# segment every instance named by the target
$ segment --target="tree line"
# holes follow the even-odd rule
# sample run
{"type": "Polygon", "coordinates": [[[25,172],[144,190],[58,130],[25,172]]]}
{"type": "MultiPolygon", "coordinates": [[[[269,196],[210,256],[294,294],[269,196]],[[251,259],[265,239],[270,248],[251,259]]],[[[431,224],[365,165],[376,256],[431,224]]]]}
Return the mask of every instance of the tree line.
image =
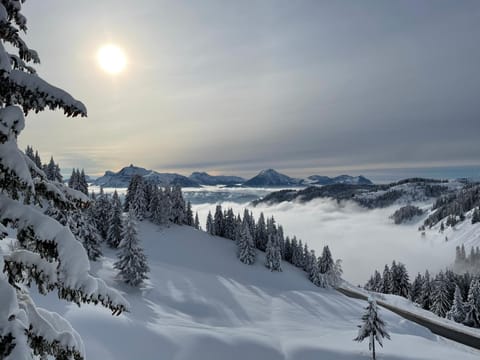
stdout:
{"type": "MultiPolygon", "coordinates": [[[[422,308],[430,311],[437,315],[471,327],[480,328],[480,277],[467,272],[459,274],[449,269],[440,272],[433,276],[427,270],[423,275],[418,273],[414,280],[410,281],[405,265],[393,261],[391,266],[386,265],[382,274],[377,269],[363,288],[367,290],[385,294],[391,294],[401,296],[417,304],[422,308]]],[[[461,253],[461,249],[457,249],[457,253],[461,253]]]]}
{"type": "Polygon", "coordinates": [[[324,247],[321,256],[317,257],[314,250],[295,236],[291,238],[284,235],[283,227],[277,223],[273,216],[266,219],[262,212],[256,221],[252,212],[247,209],[244,210],[243,217],[239,214],[235,215],[233,209],[223,210],[221,205],[217,205],[214,214],[208,212],[206,223],[206,230],[209,234],[226,238],[235,241],[237,245],[237,256],[241,262],[250,265],[256,262],[256,250],[265,252],[265,266],[272,271],[282,271],[281,262],[285,261],[305,271],[311,282],[320,287],[338,286],[342,275],[341,260],[334,261],[328,245],[324,247]]]}

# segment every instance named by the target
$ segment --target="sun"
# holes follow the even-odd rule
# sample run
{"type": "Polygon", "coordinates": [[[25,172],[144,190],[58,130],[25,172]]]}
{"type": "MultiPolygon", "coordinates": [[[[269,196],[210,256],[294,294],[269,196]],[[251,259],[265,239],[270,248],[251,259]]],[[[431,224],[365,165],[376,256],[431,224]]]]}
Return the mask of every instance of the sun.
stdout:
{"type": "Polygon", "coordinates": [[[124,52],[121,48],[116,45],[112,44],[108,44],[101,46],[97,53],[97,60],[100,67],[106,72],[113,75],[118,74],[125,70],[127,64],[127,60],[126,56],[124,52]]]}

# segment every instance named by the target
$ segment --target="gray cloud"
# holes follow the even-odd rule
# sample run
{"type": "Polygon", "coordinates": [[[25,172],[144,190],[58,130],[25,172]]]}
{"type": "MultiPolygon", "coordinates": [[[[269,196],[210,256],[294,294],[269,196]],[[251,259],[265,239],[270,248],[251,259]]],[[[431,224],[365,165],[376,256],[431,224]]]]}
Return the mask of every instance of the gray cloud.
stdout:
{"type": "Polygon", "coordinates": [[[438,0],[393,2],[359,1],[205,1],[199,2],[146,0],[137,2],[86,2],[45,0],[42,4],[26,3],[25,12],[29,19],[29,44],[40,52],[44,64],[39,70],[48,80],[67,89],[87,104],[90,118],[79,121],[64,121],[59,114],[43,114],[29,122],[20,142],[34,145],[44,152],[73,162],[72,149],[89,148],[89,152],[75,158],[79,163],[65,166],[85,166],[92,174],[134,162],[157,169],[198,169],[252,172],[266,166],[282,167],[299,173],[346,168],[377,169],[380,165],[394,167],[466,164],[479,165],[480,101],[480,74],[479,70],[480,4],[476,1],[455,2],[438,0]],[[126,48],[130,65],[126,73],[112,79],[101,73],[95,64],[94,53],[100,45],[112,41],[126,48]],[[116,149],[108,155],[104,149],[116,149]]]}

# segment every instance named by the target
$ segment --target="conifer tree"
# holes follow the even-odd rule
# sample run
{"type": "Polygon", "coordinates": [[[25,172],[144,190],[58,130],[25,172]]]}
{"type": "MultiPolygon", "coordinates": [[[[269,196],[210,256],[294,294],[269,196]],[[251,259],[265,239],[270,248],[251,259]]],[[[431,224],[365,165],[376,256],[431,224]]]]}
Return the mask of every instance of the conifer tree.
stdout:
{"type": "Polygon", "coordinates": [[[423,279],[422,274],[418,273],[413,282],[411,288],[410,297],[411,301],[420,304],[422,299],[421,294],[422,296],[423,279]]]}
{"type": "Polygon", "coordinates": [[[380,317],[378,313],[378,309],[376,301],[370,296],[368,300],[368,305],[365,309],[366,311],[362,318],[363,324],[358,326],[359,328],[358,334],[354,341],[362,342],[364,339],[369,338],[369,348],[372,352],[372,359],[375,360],[376,356],[375,343],[377,342],[383,348],[383,338],[391,339],[386,329],[384,321],[380,317]]]}
{"type": "Polygon", "coordinates": [[[117,192],[115,189],[112,199],[111,212],[108,225],[107,242],[111,247],[116,248],[118,247],[122,238],[123,227],[122,216],[122,205],[117,192]]]}
{"type": "Polygon", "coordinates": [[[207,233],[211,235],[215,235],[215,227],[213,218],[211,213],[210,210],[207,216],[206,225],[206,229],[207,233]]]}
{"type": "Polygon", "coordinates": [[[256,225],[255,232],[255,243],[257,248],[262,251],[265,251],[266,249],[268,239],[267,237],[267,233],[265,220],[263,212],[260,215],[256,225]]]}
{"type": "Polygon", "coordinates": [[[444,277],[443,272],[440,272],[436,279],[434,283],[433,294],[433,300],[431,309],[436,315],[441,317],[445,317],[452,305],[450,301],[448,289],[446,281],[444,277]]]}
{"type": "Polygon", "coordinates": [[[185,201],[183,197],[182,191],[180,186],[177,185],[172,188],[170,195],[171,203],[171,219],[174,224],[182,225],[186,223],[186,206],[185,201]]]}
{"type": "Polygon", "coordinates": [[[391,294],[393,290],[393,285],[392,274],[387,264],[385,266],[382,277],[383,279],[383,284],[381,292],[385,294],[391,294]]]}
{"type": "Polygon", "coordinates": [[[138,181],[135,188],[135,192],[132,197],[130,202],[129,209],[131,209],[136,219],[140,221],[144,220],[147,214],[147,201],[145,191],[145,184],[142,178],[142,181],[138,181]]]}
{"type": "Polygon", "coordinates": [[[238,257],[241,262],[250,265],[254,263],[256,258],[256,252],[255,247],[252,236],[249,229],[248,222],[244,220],[241,227],[241,231],[239,235],[237,245],[238,243],[238,257]]]}
{"type": "Polygon", "coordinates": [[[22,38],[27,29],[27,19],[22,13],[23,1],[3,0],[0,5],[0,202],[0,239],[4,239],[7,227],[18,243],[19,248],[3,253],[0,277],[0,291],[2,299],[0,316],[1,342],[0,358],[13,359],[45,359],[49,358],[81,360],[85,357],[82,341],[64,318],[54,313],[40,312],[28,292],[28,287],[36,285],[41,295],[54,291],[61,298],[79,305],[86,302],[105,305],[115,313],[121,313],[128,305],[120,294],[89,273],[89,262],[85,250],[68,226],[62,224],[46,213],[47,207],[51,206],[64,213],[78,211],[88,205],[89,199],[81,193],[68,189],[61,183],[49,180],[42,170],[41,160],[36,152],[34,163],[18,147],[17,141],[26,124],[25,115],[46,110],[62,109],[67,116],[86,116],[86,107],[62,90],[49,84],[38,75],[32,65],[40,62],[37,52],[31,49],[22,38]]]}
{"type": "Polygon", "coordinates": [[[199,220],[198,212],[196,212],[195,215],[194,224],[194,228],[198,230],[201,230],[201,228],[199,220]]]}
{"type": "Polygon", "coordinates": [[[265,255],[266,261],[265,266],[272,271],[282,271],[281,264],[281,254],[280,247],[278,241],[273,234],[269,239],[266,250],[265,255]]]}
{"type": "Polygon", "coordinates": [[[464,303],[462,298],[461,291],[458,285],[456,285],[455,290],[453,301],[453,303],[449,311],[446,316],[449,319],[454,321],[458,323],[463,323],[466,317],[466,311],[464,303]]]}
{"type": "Polygon", "coordinates": [[[190,226],[194,226],[194,219],[191,202],[189,201],[187,202],[186,211],[186,215],[185,213],[186,221],[186,225],[190,226]]]}
{"type": "Polygon", "coordinates": [[[334,262],[329,248],[327,244],[326,246],[324,246],[319,265],[320,269],[321,274],[325,274],[333,270],[334,264],[334,262]]]}
{"type": "Polygon", "coordinates": [[[312,267],[309,274],[309,278],[312,283],[317,286],[322,287],[326,287],[326,283],[325,276],[324,274],[321,274],[319,265],[320,261],[320,257],[313,262],[312,267]]]}
{"type": "Polygon", "coordinates": [[[100,188],[100,192],[96,200],[94,210],[96,226],[101,237],[104,241],[107,238],[109,225],[109,220],[111,213],[111,206],[109,198],[107,194],[105,194],[103,188],[100,188]]]}
{"type": "Polygon", "coordinates": [[[213,217],[214,229],[214,235],[218,236],[223,237],[225,232],[224,226],[224,222],[223,213],[221,205],[217,205],[215,210],[214,219],[213,217]]]}
{"type": "Polygon", "coordinates": [[[428,271],[427,269],[424,276],[423,283],[421,297],[421,302],[420,304],[424,310],[431,310],[432,303],[433,285],[428,271]]]}
{"type": "Polygon", "coordinates": [[[465,319],[463,323],[468,326],[478,328],[480,327],[480,279],[472,279],[469,289],[467,300],[465,304],[466,310],[466,314],[465,319]]]}
{"type": "Polygon", "coordinates": [[[230,208],[224,214],[224,218],[223,216],[224,222],[224,237],[228,239],[235,240],[236,226],[236,220],[235,215],[233,211],[234,210],[230,208]]]}
{"type": "Polygon", "coordinates": [[[119,257],[118,261],[114,263],[114,267],[119,270],[119,274],[125,283],[135,287],[141,285],[147,277],[149,270],[146,257],[139,243],[136,226],[135,216],[133,210],[128,213],[123,226],[124,229],[119,247],[121,250],[118,256],[119,257]]]}

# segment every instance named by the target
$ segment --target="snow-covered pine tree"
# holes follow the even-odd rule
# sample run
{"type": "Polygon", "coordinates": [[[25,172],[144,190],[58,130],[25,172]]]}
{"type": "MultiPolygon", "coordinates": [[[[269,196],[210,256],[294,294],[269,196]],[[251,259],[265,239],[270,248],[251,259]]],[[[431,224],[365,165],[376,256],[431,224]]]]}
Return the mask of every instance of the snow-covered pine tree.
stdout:
{"type": "Polygon", "coordinates": [[[291,264],[298,267],[301,262],[301,258],[303,255],[303,248],[301,248],[297,239],[294,235],[291,241],[291,249],[292,253],[291,260],[291,264]]]}
{"type": "Polygon", "coordinates": [[[207,216],[206,225],[206,232],[211,235],[215,235],[215,227],[213,218],[211,213],[210,210],[207,216]]]}
{"type": "Polygon", "coordinates": [[[450,300],[449,293],[446,280],[444,275],[442,271],[435,278],[432,296],[433,300],[431,308],[432,312],[441,317],[445,317],[452,305],[450,300]]]}
{"type": "Polygon", "coordinates": [[[194,224],[194,228],[198,230],[201,230],[201,228],[199,220],[198,212],[196,212],[195,215],[194,224]]]}
{"type": "Polygon", "coordinates": [[[267,244],[268,240],[265,219],[263,212],[260,215],[255,228],[255,244],[258,249],[265,252],[267,244]]]}
{"type": "Polygon", "coordinates": [[[402,263],[395,264],[393,261],[392,266],[392,272],[393,290],[393,294],[401,296],[407,298],[409,297],[410,289],[410,284],[409,277],[408,273],[404,264],[402,263]]]}
{"type": "Polygon", "coordinates": [[[86,195],[88,195],[88,184],[85,173],[84,169],[82,169],[79,176],[79,186],[77,190],[78,190],[85,194],[86,195]]]}
{"type": "Polygon", "coordinates": [[[324,246],[319,265],[320,269],[321,274],[326,274],[333,270],[334,266],[334,262],[329,248],[327,244],[326,246],[324,246]]]}
{"type": "Polygon", "coordinates": [[[432,305],[432,300],[433,302],[432,296],[434,288],[433,287],[432,280],[430,279],[430,275],[428,271],[427,269],[423,278],[423,282],[421,296],[421,302],[420,304],[424,310],[430,310],[432,305]]]}
{"type": "Polygon", "coordinates": [[[108,231],[106,240],[109,246],[113,248],[117,248],[121,242],[123,230],[122,213],[122,205],[120,199],[116,190],[115,190],[112,197],[111,208],[111,212],[108,224],[108,231]]]}
{"type": "Polygon", "coordinates": [[[321,287],[326,287],[326,282],[325,275],[320,272],[320,257],[318,257],[313,263],[310,273],[308,275],[311,282],[315,285],[321,287]]]}
{"type": "Polygon", "coordinates": [[[271,234],[273,235],[269,235],[269,239],[267,245],[265,253],[265,266],[272,271],[282,271],[281,264],[281,253],[280,246],[277,239],[275,234],[271,234]]]}
{"type": "Polygon", "coordinates": [[[416,303],[419,304],[421,303],[421,298],[423,282],[423,278],[421,274],[419,273],[418,273],[413,282],[411,288],[410,297],[411,301],[416,303]]]}
{"type": "Polygon", "coordinates": [[[186,225],[194,227],[192,226],[196,225],[194,223],[194,220],[195,222],[192,209],[192,205],[190,201],[187,202],[186,211],[186,215],[185,213],[186,221],[186,225]]]}
{"type": "Polygon", "coordinates": [[[468,326],[478,328],[480,328],[480,279],[472,279],[469,289],[467,300],[465,304],[466,312],[465,319],[463,323],[468,326]]]}
{"type": "Polygon", "coordinates": [[[223,213],[222,208],[220,204],[219,203],[216,207],[213,220],[214,228],[214,235],[218,236],[223,237],[225,232],[224,225],[223,213]]]}
{"type": "Polygon", "coordinates": [[[375,360],[376,358],[375,341],[383,348],[383,339],[385,338],[390,339],[390,336],[387,331],[385,323],[380,317],[378,313],[378,307],[375,299],[369,296],[367,308],[365,308],[366,312],[362,317],[363,324],[358,326],[359,328],[358,334],[354,341],[362,342],[364,339],[369,338],[369,348],[372,352],[372,359],[375,360]]]}
{"type": "Polygon", "coordinates": [[[391,294],[393,290],[393,287],[392,274],[388,266],[389,265],[385,265],[382,277],[383,281],[382,289],[381,292],[385,294],[391,294]]]}
{"type": "Polygon", "coordinates": [[[291,242],[289,237],[288,235],[285,239],[285,244],[284,249],[285,247],[284,254],[284,260],[290,263],[292,262],[292,247],[291,242]]]}
{"type": "Polygon", "coordinates": [[[25,125],[25,114],[60,108],[68,116],[86,116],[86,107],[59,88],[53,87],[37,75],[30,63],[40,63],[37,53],[29,48],[20,35],[27,30],[25,15],[21,14],[23,1],[3,0],[0,4],[0,222],[0,241],[5,238],[7,227],[16,228],[15,237],[19,247],[2,256],[4,262],[0,276],[0,292],[2,299],[0,318],[0,358],[17,359],[57,358],[79,360],[85,357],[82,341],[67,321],[58,315],[37,307],[28,293],[28,286],[35,284],[41,294],[55,291],[60,298],[80,304],[84,302],[99,303],[111,309],[115,314],[124,311],[128,305],[121,295],[109,287],[101,280],[90,275],[90,265],[85,250],[69,229],[45,213],[47,206],[53,206],[62,211],[82,208],[90,202],[87,197],[57,182],[50,182],[43,171],[39,155],[35,156],[38,161],[33,161],[18,148],[17,139],[25,125]],[[7,42],[10,53],[4,49],[7,42]]]}
{"type": "Polygon", "coordinates": [[[127,212],[129,211],[131,202],[133,201],[137,187],[138,183],[142,182],[144,181],[142,176],[138,175],[133,175],[133,176],[130,181],[128,186],[127,189],[124,202],[124,211],[127,212]]]}
{"type": "Polygon", "coordinates": [[[140,245],[137,233],[135,216],[133,210],[131,210],[126,217],[123,227],[122,239],[119,245],[120,251],[118,255],[118,261],[114,263],[114,267],[119,270],[119,274],[124,282],[132,286],[138,286],[142,284],[144,280],[148,278],[147,274],[149,270],[146,257],[140,245]]]}
{"type": "Polygon", "coordinates": [[[171,201],[171,218],[173,223],[180,225],[186,224],[186,217],[185,219],[186,207],[185,200],[184,200],[181,187],[176,185],[172,188],[170,197],[171,201]]]}
{"type": "Polygon", "coordinates": [[[42,161],[38,152],[39,151],[35,151],[35,157],[34,162],[38,169],[42,169],[43,168],[42,161]]]}
{"type": "Polygon", "coordinates": [[[145,183],[141,177],[141,180],[137,181],[135,188],[135,192],[132,197],[128,208],[132,210],[135,217],[137,219],[140,221],[144,220],[144,219],[147,214],[147,200],[145,194],[145,183]]]}
{"type": "Polygon", "coordinates": [[[238,245],[238,257],[241,262],[250,265],[254,263],[256,258],[256,251],[252,236],[249,227],[248,223],[244,218],[241,228],[240,234],[239,234],[237,243],[238,245]]]}
{"type": "Polygon", "coordinates": [[[235,215],[232,208],[229,208],[224,214],[224,237],[228,239],[235,240],[236,226],[236,220],[235,215]]]}
{"type": "MultiPolygon", "coordinates": [[[[314,263],[317,261],[317,258],[314,250],[313,249],[304,254],[305,260],[305,264],[304,271],[308,274],[310,274],[312,268],[314,263]]],[[[304,250],[308,251],[308,248],[306,243],[305,246],[304,250]]]]}
{"type": "Polygon", "coordinates": [[[458,323],[463,323],[466,317],[466,311],[465,306],[463,302],[461,291],[458,285],[456,285],[455,290],[453,301],[453,303],[450,309],[446,315],[447,318],[454,321],[458,323]]]}
{"type": "Polygon", "coordinates": [[[379,271],[375,270],[373,277],[372,290],[372,291],[379,292],[380,292],[382,288],[383,282],[382,276],[379,271]]]}
{"type": "Polygon", "coordinates": [[[73,189],[77,190],[79,182],[78,173],[76,169],[74,167],[72,170],[72,173],[70,177],[68,182],[68,186],[73,189]]]}
{"type": "Polygon", "coordinates": [[[109,220],[111,213],[111,204],[108,195],[104,192],[103,188],[100,188],[100,192],[96,199],[95,204],[94,210],[96,226],[98,230],[99,234],[104,241],[107,238],[109,226],[109,220]]]}

